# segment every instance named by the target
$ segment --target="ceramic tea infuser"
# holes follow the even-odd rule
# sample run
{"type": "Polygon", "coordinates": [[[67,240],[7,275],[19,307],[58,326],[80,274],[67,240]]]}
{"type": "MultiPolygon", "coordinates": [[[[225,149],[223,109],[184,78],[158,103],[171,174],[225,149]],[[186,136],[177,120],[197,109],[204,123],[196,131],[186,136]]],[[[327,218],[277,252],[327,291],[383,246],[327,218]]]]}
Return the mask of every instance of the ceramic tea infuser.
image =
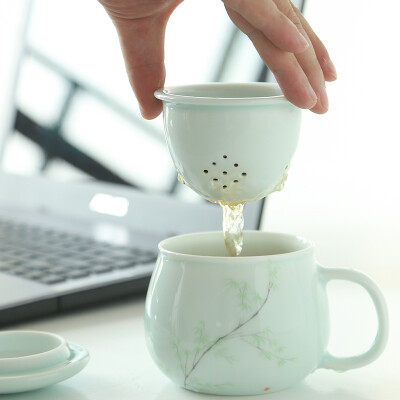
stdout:
{"type": "Polygon", "coordinates": [[[209,84],[170,87],[157,90],[154,95],[163,102],[164,125],[167,144],[177,171],[189,187],[208,200],[232,203],[257,200],[281,188],[298,142],[300,126],[301,110],[290,103],[283,95],[278,85],[270,83],[215,83],[209,84]]]}

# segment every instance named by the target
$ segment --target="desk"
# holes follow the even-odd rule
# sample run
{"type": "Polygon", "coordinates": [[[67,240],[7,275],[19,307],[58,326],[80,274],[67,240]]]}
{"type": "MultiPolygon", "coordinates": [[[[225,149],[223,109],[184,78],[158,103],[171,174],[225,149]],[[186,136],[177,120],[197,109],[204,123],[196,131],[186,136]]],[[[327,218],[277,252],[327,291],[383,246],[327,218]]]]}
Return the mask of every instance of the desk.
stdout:
{"type": "MultiPolygon", "coordinates": [[[[68,340],[86,346],[91,354],[91,360],[82,372],[66,381],[45,389],[13,395],[0,395],[0,400],[83,400],[87,399],[100,400],[131,400],[135,399],[146,400],[212,399],[223,400],[225,396],[201,395],[179,388],[162,375],[148,354],[145,342],[143,325],[144,297],[133,299],[128,299],[107,305],[44,319],[14,326],[9,328],[43,330],[60,334],[68,340]]],[[[400,291],[389,291],[385,293],[388,303],[391,322],[391,332],[388,346],[382,356],[375,362],[363,368],[342,373],[325,370],[318,370],[306,378],[305,381],[292,388],[276,393],[246,397],[235,397],[230,399],[303,400],[398,400],[400,396],[400,291]]],[[[364,292],[355,285],[342,283],[332,284],[328,291],[330,301],[332,328],[330,350],[339,356],[365,350],[374,338],[376,326],[376,320],[370,300],[364,292]]]]}

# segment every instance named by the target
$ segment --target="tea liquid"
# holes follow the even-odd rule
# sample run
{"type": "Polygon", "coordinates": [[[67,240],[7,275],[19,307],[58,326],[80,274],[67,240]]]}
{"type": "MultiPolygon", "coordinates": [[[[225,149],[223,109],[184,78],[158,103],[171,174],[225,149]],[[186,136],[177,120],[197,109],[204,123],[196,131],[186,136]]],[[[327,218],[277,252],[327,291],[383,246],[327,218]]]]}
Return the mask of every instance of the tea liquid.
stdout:
{"type": "MultiPolygon", "coordinates": [[[[223,210],[223,229],[225,244],[228,256],[240,256],[243,246],[243,234],[244,220],[243,211],[245,202],[234,203],[218,202],[221,206],[223,210]]],[[[281,180],[268,194],[273,192],[282,190],[287,179],[288,174],[286,168],[281,180]]]]}
{"type": "Polygon", "coordinates": [[[223,229],[225,244],[228,256],[239,256],[242,250],[243,246],[243,232],[244,220],[243,213],[244,203],[229,203],[219,202],[223,210],[223,229]]]}
{"type": "MultiPolygon", "coordinates": [[[[243,234],[244,220],[243,211],[245,202],[241,202],[231,203],[219,201],[218,204],[222,207],[223,213],[223,229],[225,244],[228,256],[240,256],[243,246],[243,234]]],[[[275,191],[279,191],[283,189],[288,173],[287,175],[288,166],[287,166],[280,182],[270,191],[265,196],[275,191]]],[[[181,175],[178,172],[178,181],[186,185],[186,183],[181,175]]]]}

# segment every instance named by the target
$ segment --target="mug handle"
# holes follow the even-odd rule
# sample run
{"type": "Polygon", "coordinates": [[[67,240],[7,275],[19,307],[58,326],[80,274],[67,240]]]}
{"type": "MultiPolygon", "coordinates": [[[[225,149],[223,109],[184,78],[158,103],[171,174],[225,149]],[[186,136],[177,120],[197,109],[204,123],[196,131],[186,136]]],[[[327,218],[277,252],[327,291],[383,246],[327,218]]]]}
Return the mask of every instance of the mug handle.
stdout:
{"type": "Polygon", "coordinates": [[[372,279],[363,273],[352,269],[332,268],[326,268],[319,265],[319,272],[322,279],[326,284],[331,280],[337,279],[350,281],[359,284],[367,291],[373,302],[377,316],[378,322],[378,327],[375,339],[370,348],[365,352],[356,356],[344,357],[336,357],[326,351],[318,367],[319,368],[332,369],[338,371],[344,371],[361,367],[370,363],[377,359],[384,349],[387,343],[389,330],[388,311],[385,299],[381,291],[372,279]]]}

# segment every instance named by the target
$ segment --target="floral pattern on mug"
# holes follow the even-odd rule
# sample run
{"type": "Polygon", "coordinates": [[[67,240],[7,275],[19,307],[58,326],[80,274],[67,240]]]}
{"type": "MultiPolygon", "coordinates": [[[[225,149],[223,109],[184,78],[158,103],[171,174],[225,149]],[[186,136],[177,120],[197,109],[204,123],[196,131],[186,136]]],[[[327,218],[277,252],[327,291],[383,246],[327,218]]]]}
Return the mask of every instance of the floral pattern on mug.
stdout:
{"type": "MultiPolygon", "coordinates": [[[[276,363],[277,367],[282,367],[288,363],[295,361],[295,357],[285,356],[286,348],[279,340],[271,327],[267,326],[261,330],[246,332],[247,325],[256,319],[268,302],[273,292],[278,290],[277,277],[277,268],[269,264],[267,271],[266,291],[263,296],[245,281],[238,281],[232,278],[226,279],[224,283],[225,290],[237,299],[238,314],[236,324],[224,334],[218,337],[211,337],[207,332],[206,322],[202,320],[198,322],[193,331],[192,348],[183,348],[180,339],[174,338],[172,343],[183,378],[183,386],[191,390],[214,393],[229,386],[235,386],[232,382],[215,383],[211,382],[201,382],[195,375],[198,365],[207,361],[211,354],[216,358],[224,359],[228,364],[233,364],[237,361],[230,348],[229,341],[240,340],[255,350],[268,362],[276,363]]],[[[270,390],[267,386],[265,390],[270,390]]]]}

